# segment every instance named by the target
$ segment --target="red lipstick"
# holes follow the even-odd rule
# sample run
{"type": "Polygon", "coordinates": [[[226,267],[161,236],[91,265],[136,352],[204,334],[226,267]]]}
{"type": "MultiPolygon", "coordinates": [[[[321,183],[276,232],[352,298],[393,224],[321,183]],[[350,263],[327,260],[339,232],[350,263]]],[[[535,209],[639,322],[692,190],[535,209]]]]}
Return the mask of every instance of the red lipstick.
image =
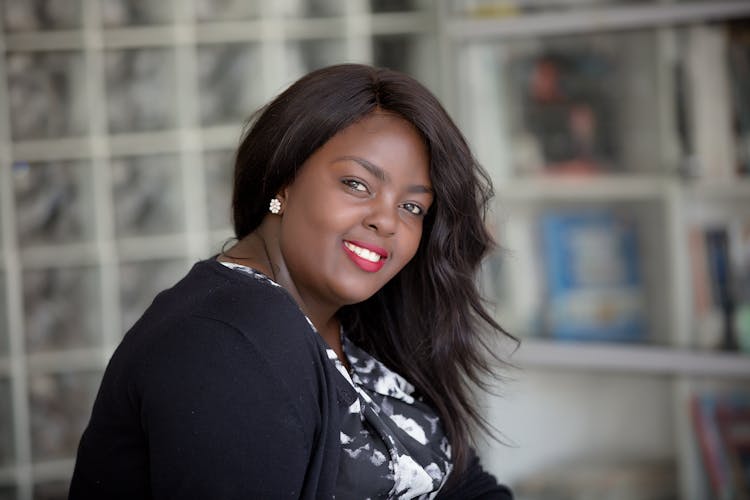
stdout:
{"type": "Polygon", "coordinates": [[[346,255],[361,269],[367,272],[377,272],[384,266],[388,253],[385,249],[374,245],[356,241],[345,241],[342,245],[346,255]],[[376,263],[364,258],[359,255],[353,250],[346,246],[347,243],[370,251],[380,256],[380,258],[376,263]]]}

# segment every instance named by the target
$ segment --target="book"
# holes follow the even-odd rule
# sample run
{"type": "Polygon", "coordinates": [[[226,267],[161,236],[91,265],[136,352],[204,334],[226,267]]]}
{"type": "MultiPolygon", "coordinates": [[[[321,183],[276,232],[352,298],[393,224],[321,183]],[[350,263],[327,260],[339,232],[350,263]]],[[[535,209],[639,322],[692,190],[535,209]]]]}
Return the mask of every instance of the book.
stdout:
{"type": "Polygon", "coordinates": [[[735,308],[733,321],[738,349],[743,352],[750,353],[750,216],[743,219],[738,218],[729,223],[729,248],[732,267],[733,285],[733,290],[735,297],[735,308]]]}
{"type": "Polygon", "coordinates": [[[735,498],[746,500],[750,499],[750,405],[720,405],[717,409],[717,419],[721,437],[725,448],[729,470],[730,480],[735,492],[735,498]]]}
{"type": "Polygon", "coordinates": [[[710,280],[710,287],[713,300],[722,314],[722,334],[720,348],[727,350],[737,350],[736,336],[734,330],[733,320],[735,309],[735,302],[731,282],[731,278],[728,231],[726,227],[716,227],[705,230],[706,250],[710,280]]]}
{"type": "Polygon", "coordinates": [[[541,217],[541,244],[546,277],[546,294],[544,319],[546,334],[558,339],[624,341],[644,341],[647,335],[647,323],[644,290],[642,283],[636,223],[630,215],[609,210],[580,210],[559,213],[550,211],[541,217]]]}
{"type": "Polygon", "coordinates": [[[734,216],[728,220],[704,226],[697,225],[690,228],[688,246],[692,283],[695,344],[700,348],[750,351],[750,219],[734,216]]]}
{"type": "Polygon", "coordinates": [[[694,394],[690,399],[691,416],[702,459],[714,498],[721,499],[748,499],[750,490],[750,398],[745,394],[707,394],[694,394]]]}
{"type": "Polygon", "coordinates": [[[714,395],[696,395],[691,398],[690,404],[693,423],[702,459],[712,491],[721,499],[728,498],[729,482],[729,466],[725,454],[723,453],[721,437],[715,416],[718,402],[714,395]]]}
{"type": "Polygon", "coordinates": [[[715,306],[711,290],[711,278],[708,266],[705,232],[705,228],[700,226],[692,226],[688,232],[688,247],[690,266],[693,319],[692,323],[694,343],[697,348],[706,350],[715,349],[721,344],[722,328],[722,319],[721,312],[715,306]]]}

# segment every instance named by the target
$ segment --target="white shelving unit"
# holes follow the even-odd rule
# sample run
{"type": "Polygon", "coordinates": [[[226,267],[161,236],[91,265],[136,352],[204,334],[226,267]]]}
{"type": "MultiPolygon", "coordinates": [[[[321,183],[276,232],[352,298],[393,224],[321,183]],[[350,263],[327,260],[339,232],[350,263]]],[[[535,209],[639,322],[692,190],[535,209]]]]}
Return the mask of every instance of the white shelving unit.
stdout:
{"type": "Polygon", "coordinates": [[[747,390],[750,385],[750,356],[695,349],[688,238],[689,226],[708,220],[722,221],[734,216],[750,217],[749,179],[687,178],[679,173],[682,153],[676,115],[675,76],[671,70],[692,27],[750,17],[750,3],[739,1],[649,2],[580,2],[568,9],[557,2],[509,2],[446,2],[441,3],[441,23],[449,106],[493,178],[497,196],[494,225],[502,248],[499,265],[507,286],[490,288],[501,297],[496,316],[523,339],[520,349],[510,357],[516,368],[502,371],[513,383],[497,386],[498,397],[484,399],[489,418],[517,448],[488,441],[479,451],[492,471],[506,476],[532,498],[546,498],[541,491],[565,495],[574,475],[591,486],[587,498],[604,498],[620,491],[612,488],[640,463],[674,476],[671,492],[659,497],[657,485],[652,483],[649,498],[703,499],[711,497],[689,415],[689,397],[703,390],[747,390]],[[540,212],[577,207],[612,207],[632,213],[638,222],[649,328],[648,345],[593,342],[561,342],[536,336],[544,291],[536,232],[540,212]],[[621,171],[584,175],[519,174],[514,139],[513,64],[529,54],[564,53],[572,46],[614,55],[630,64],[637,60],[627,54],[638,53],[646,64],[621,70],[620,105],[620,131],[627,130],[621,171]],[[599,483],[579,471],[598,470],[599,483]],[[537,6],[536,12],[524,13],[523,6],[537,6]],[[639,112],[648,119],[632,121],[639,112]]]}
{"type": "Polygon", "coordinates": [[[480,449],[488,466],[502,479],[515,484],[537,472],[582,458],[620,456],[674,463],[680,498],[699,499],[706,490],[684,404],[691,391],[704,385],[743,386],[750,380],[750,357],[692,350],[690,276],[684,243],[693,202],[720,212],[750,206],[749,180],[685,182],[674,173],[679,157],[669,74],[656,71],[652,131],[628,157],[637,171],[582,178],[519,177],[511,171],[511,134],[502,99],[486,95],[505,92],[505,77],[486,71],[485,61],[506,61],[516,46],[538,46],[550,37],[645,33],[657,51],[676,58],[675,35],[683,26],[750,16],[746,1],[640,2],[590,1],[591,7],[489,19],[472,19],[464,10],[471,0],[283,0],[274,2],[226,0],[174,0],[148,3],[123,0],[73,0],[57,25],[39,25],[29,7],[34,1],[0,0],[0,406],[0,499],[64,498],[77,442],[105,365],[122,334],[156,293],[184,274],[191,262],[215,253],[231,232],[228,224],[232,153],[238,142],[244,117],[307,70],[335,62],[354,61],[393,66],[416,75],[440,96],[493,176],[497,191],[496,223],[502,235],[510,296],[498,287],[498,318],[524,341],[512,360],[521,369],[508,372],[518,382],[499,388],[507,397],[486,400],[488,418],[519,448],[488,445],[480,449]],[[620,207],[634,212],[644,226],[654,346],[580,343],[561,344],[526,336],[528,317],[535,315],[538,269],[530,232],[534,218],[541,209],[582,205],[620,207]]]}

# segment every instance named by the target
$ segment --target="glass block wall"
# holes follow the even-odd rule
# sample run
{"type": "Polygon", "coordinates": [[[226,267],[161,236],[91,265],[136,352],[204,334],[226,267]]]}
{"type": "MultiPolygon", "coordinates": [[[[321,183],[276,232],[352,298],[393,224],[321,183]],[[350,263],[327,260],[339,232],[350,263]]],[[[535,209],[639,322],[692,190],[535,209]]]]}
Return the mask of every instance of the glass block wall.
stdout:
{"type": "Polygon", "coordinates": [[[195,260],[212,255],[231,234],[229,212],[233,155],[245,119],[258,107],[298,77],[315,68],[339,62],[367,62],[408,71],[434,88],[437,80],[434,6],[428,1],[350,0],[175,0],[155,2],[136,0],[0,0],[0,499],[65,498],[78,440],[84,427],[107,359],[127,328],[133,324],[157,292],[174,283],[195,260]]]}

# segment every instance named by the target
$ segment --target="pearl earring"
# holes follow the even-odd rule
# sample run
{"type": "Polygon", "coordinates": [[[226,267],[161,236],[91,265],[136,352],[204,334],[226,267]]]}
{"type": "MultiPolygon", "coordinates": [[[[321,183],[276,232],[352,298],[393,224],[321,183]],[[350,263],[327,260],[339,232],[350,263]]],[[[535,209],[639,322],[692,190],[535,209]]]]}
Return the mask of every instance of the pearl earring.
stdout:
{"type": "Polygon", "coordinates": [[[269,206],[269,211],[273,214],[274,214],[278,215],[281,211],[281,203],[279,199],[275,197],[271,199],[269,206]]]}

